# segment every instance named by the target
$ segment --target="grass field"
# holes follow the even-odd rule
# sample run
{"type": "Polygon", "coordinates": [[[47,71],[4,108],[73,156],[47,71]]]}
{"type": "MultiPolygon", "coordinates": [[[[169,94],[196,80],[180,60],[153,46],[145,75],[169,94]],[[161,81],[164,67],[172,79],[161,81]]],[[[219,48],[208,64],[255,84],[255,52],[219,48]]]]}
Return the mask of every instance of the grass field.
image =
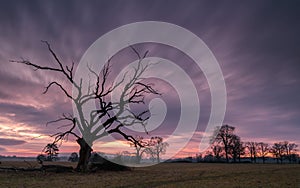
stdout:
{"type": "MultiPolygon", "coordinates": [[[[181,187],[211,187],[215,188],[220,187],[278,187],[282,188],[289,187],[293,187],[300,188],[300,164],[291,165],[287,164],[283,165],[271,164],[216,164],[202,163],[198,164],[186,163],[172,163],[170,164],[161,164],[154,166],[143,168],[136,168],[131,171],[121,172],[100,172],[88,174],[73,173],[35,172],[0,172],[0,187],[15,187],[22,188],[26,187],[30,188],[37,187],[94,187],[181,187]]],[[[28,164],[21,162],[2,162],[1,166],[28,166],[28,164]]],[[[72,163],[64,163],[64,165],[72,165],[72,163]]],[[[32,166],[37,164],[32,162],[32,166]]]]}

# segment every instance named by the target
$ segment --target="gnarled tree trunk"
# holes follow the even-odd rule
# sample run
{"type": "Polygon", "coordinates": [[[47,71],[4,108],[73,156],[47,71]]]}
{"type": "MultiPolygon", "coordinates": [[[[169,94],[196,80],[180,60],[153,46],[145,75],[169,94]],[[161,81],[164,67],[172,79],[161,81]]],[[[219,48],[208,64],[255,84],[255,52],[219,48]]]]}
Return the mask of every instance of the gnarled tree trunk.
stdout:
{"type": "Polygon", "coordinates": [[[87,172],[88,170],[88,165],[89,159],[91,155],[92,149],[83,138],[79,138],[76,140],[80,147],[79,156],[79,160],[77,165],[76,170],[82,172],[87,172]]]}

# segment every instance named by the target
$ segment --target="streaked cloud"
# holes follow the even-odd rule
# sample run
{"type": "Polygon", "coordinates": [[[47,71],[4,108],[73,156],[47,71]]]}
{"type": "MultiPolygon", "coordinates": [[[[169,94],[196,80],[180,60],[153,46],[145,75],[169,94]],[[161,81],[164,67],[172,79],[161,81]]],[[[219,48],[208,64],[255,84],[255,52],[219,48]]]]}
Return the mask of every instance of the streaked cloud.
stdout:
{"type": "Polygon", "coordinates": [[[11,139],[5,138],[0,138],[0,145],[3,146],[19,145],[26,143],[24,140],[11,139]]]}
{"type": "MultiPolygon", "coordinates": [[[[51,141],[50,135],[58,130],[58,126],[45,126],[46,122],[57,118],[63,113],[72,111],[71,103],[60,92],[57,88],[53,88],[48,94],[42,95],[44,88],[50,81],[58,79],[67,86],[67,82],[59,75],[49,72],[34,71],[28,67],[17,64],[9,63],[9,59],[17,59],[24,58],[41,65],[57,66],[40,40],[48,40],[64,63],[69,64],[73,61],[77,64],[87,48],[99,37],[105,33],[121,25],[138,21],[153,20],[169,22],[176,24],[190,30],[201,38],[211,50],[219,62],[225,78],[228,99],[225,122],[237,127],[237,132],[246,140],[265,140],[269,142],[276,140],[289,140],[300,143],[299,136],[300,91],[299,36],[300,31],[299,16],[299,2],[264,1],[234,2],[187,1],[113,1],[94,1],[88,2],[76,1],[68,2],[49,1],[45,2],[13,0],[2,2],[0,10],[0,136],[3,142],[19,143],[23,141],[24,148],[20,150],[17,145],[6,145],[0,148],[1,153],[13,155],[14,150],[21,155],[34,155],[40,152],[43,145],[51,141]]],[[[206,126],[210,112],[210,94],[207,82],[202,72],[185,54],[167,46],[155,44],[138,44],[137,49],[141,51],[150,50],[150,56],[156,56],[171,60],[183,68],[192,79],[199,94],[201,110],[197,131],[184,151],[185,154],[196,151],[206,126]]],[[[175,90],[166,83],[158,80],[153,80],[160,88],[168,108],[165,120],[160,128],[150,132],[150,136],[155,135],[166,136],[171,134],[176,127],[180,113],[180,104],[175,90]]],[[[134,54],[130,54],[130,49],[125,49],[117,55],[113,63],[112,77],[118,73],[126,64],[134,60],[134,54]]],[[[68,152],[77,146],[69,142],[63,146],[68,152]]],[[[190,133],[182,133],[181,138],[190,133]]],[[[171,76],[173,72],[165,72],[171,76]]]]}

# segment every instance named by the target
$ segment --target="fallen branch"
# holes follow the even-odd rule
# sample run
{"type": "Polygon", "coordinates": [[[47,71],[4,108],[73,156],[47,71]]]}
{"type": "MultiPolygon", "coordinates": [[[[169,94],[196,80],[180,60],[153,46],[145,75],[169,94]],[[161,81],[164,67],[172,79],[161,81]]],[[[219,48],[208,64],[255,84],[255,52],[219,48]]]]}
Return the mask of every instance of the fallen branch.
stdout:
{"type": "Polygon", "coordinates": [[[4,171],[5,172],[10,171],[19,172],[17,171],[26,172],[38,171],[45,172],[54,172],[58,173],[65,172],[73,172],[74,168],[69,166],[55,165],[43,165],[39,168],[26,168],[8,167],[0,167],[0,171],[4,171]]]}

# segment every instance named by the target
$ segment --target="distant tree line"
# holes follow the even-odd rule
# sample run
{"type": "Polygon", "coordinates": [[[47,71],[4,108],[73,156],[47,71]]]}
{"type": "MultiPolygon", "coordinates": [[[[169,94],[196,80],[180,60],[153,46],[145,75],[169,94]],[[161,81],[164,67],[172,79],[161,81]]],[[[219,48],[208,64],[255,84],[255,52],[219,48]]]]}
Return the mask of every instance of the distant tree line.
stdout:
{"type": "MultiPolygon", "coordinates": [[[[297,154],[297,144],[287,141],[276,142],[272,145],[264,142],[257,142],[253,141],[243,142],[240,136],[235,133],[235,127],[228,125],[224,125],[217,128],[214,135],[211,139],[211,147],[201,155],[197,153],[196,158],[198,162],[202,161],[209,162],[246,162],[257,163],[260,161],[264,163],[271,158],[278,163],[282,163],[286,162],[291,163],[295,163],[300,162],[299,158],[299,154],[297,154]]],[[[169,145],[162,137],[156,136],[146,139],[140,136],[136,136],[134,142],[129,142],[129,145],[135,149],[134,154],[126,151],[117,154],[114,161],[119,163],[122,161],[140,163],[143,157],[147,156],[154,162],[159,163],[162,155],[166,153],[167,148],[169,145]]],[[[43,150],[45,154],[38,155],[37,159],[40,161],[54,161],[58,160],[58,148],[56,144],[48,144],[43,150]]],[[[69,156],[68,161],[74,162],[78,162],[79,156],[75,151],[69,156]]],[[[97,156],[94,152],[93,157],[92,161],[97,161],[97,156]]]]}
{"type": "MultiPolygon", "coordinates": [[[[161,156],[166,153],[167,148],[169,145],[162,137],[158,136],[151,137],[150,139],[146,139],[140,136],[136,136],[134,142],[129,142],[129,145],[135,149],[134,153],[127,152],[129,151],[124,151],[117,154],[113,161],[118,162],[116,163],[129,162],[140,163],[143,157],[146,155],[154,162],[155,162],[159,163],[161,159],[161,156]]],[[[40,161],[54,161],[58,160],[58,152],[59,150],[57,144],[53,143],[49,144],[47,144],[43,150],[44,154],[40,154],[37,156],[37,160],[40,161]]],[[[79,155],[75,152],[74,152],[69,155],[68,161],[73,162],[78,162],[79,158],[79,155]]],[[[92,162],[96,162],[103,159],[102,158],[101,156],[95,152],[93,153],[92,153],[90,161],[92,162]]]]}
{"type": "Polygon", "coordinates": [[[251,163],[257,163],[259,157],[264,164],[267,157],[271,157],[276,159],[277,163],[283,163],[283,161],[287,161],[290,163],[295,163],[299,160],[299,156],[297,153],[297,149],[298,145],[294,143],[287,141],[277,142],[272,145],[262,142],[252,142],[254,141],[247,142],[243,142],[239,136],[235,134],[235,127],[227,125],[222,126],[217,128],[214,135],[211,140],[211,147],[204,156],[197,155],[197,157],[203,159],[201,160],[219,162],[223,161],[227,162],[241,162],[241,158],[250,158],[251,163]]]}

